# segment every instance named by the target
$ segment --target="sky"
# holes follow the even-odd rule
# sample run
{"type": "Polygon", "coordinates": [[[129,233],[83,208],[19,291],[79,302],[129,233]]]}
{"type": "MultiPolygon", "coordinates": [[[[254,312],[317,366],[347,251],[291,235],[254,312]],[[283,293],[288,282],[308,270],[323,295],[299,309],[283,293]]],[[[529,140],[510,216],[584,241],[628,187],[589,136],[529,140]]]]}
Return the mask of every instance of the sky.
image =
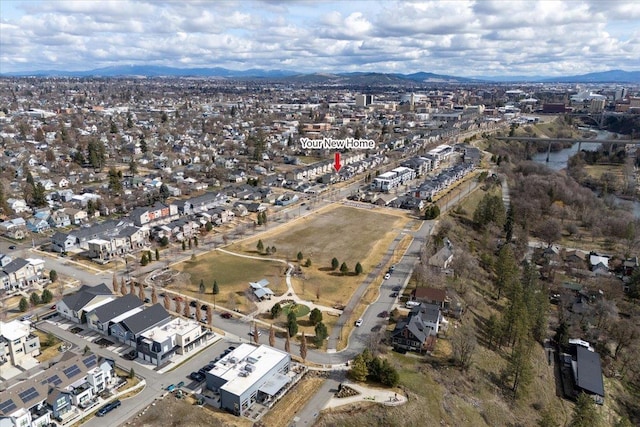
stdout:
{"type": "Polygon", "coordinates": [[[257,68],[267,70],[288,70],[308,73],[355,72],[411,73],[421,71],[460,76],[549,76],[572,75],[615,69],[640,72],[640,1],[586,0],[557,1],[553,0],[405,1],[242,0],[230,1],[194,0],[120,0],[22,1],[0,0],[0,73],[20,71],[55,70],[79,71],[118,65],[158,65],[182,68],[201,67],[223,67],[236,70],[257,68]]]}

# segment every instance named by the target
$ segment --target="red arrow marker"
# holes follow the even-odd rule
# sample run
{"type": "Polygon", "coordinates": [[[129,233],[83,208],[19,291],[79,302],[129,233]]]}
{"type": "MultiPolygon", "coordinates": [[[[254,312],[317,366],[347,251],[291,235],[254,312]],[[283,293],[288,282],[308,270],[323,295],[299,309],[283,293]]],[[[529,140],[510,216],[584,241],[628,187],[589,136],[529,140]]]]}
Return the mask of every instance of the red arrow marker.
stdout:
{"type": "Polygon", "coordinates": [[[340,153],[338,152],[336,152],[334,156],[334,167],[337,173],[341,168],[342,166],[340,162],[340,153]]]}

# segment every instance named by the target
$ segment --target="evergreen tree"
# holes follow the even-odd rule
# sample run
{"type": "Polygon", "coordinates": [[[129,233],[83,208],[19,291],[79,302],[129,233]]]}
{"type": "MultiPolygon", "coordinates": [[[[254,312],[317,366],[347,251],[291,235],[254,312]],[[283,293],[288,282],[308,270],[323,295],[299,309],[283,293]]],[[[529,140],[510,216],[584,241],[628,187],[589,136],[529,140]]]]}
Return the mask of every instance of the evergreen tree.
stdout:
{"type": "Polygon", "coordinates": [[[315,332],[315,344],[317,347],[321,347],[323,343],[323,342],[328,336],[328,332],[327,328],[325,324],[321,322],[318,322],[315,326],[314,330],[315,332]]]}
{"type": "Polygon", "coordinates": [[[58,274],[56,270],[51,270],[49,274],[49,278],[52,283],[55,283],[58,279],[58,274]]]}
{"type": "Polygon", "coordinates": [[[343,262],[340,267],[340,272],[344,275],[348,273],[349,269],[346,263],[347,262],[343,262]]]}
{"type": "Polygon", "coordinates": [[[215,295],[219,294],[219,287],[217,281],[218,280],[214,280],[214,281],[212,289],[212,294],[215,295]]]}
{"type": "Polygon", "coordinates": [[[205,290],[204,280],[202,278],[200,281],[199,288],[199,292],[200,294],[204,294],[205,290]]]}
{"type": "Polygon", "coordinates": [[[399,374],[396,369],[392,366],[387,359],[383,359],[380,371],[379,380],[383,385],[390,387],[396,387],[398,384],[400,379],[399,374]]]}
{"type": "Polygon", "coordinates": [[[296,257],[298,262],[301,262],[304,257],[303,256],[302,252],[300,251],[298,252],[296,257]]]}
{"type": "Polygon", "coordinates": [[[32,292],[30,296],[30,301],[32,306],[36,306],[40,304],[41,302],[40,296],[35,292],[32,292]]]}
{"type": "Polygon", "coordinates": [[[158,248],[155,248],[155,259],[157,262],[160,258],[159,248],[158,250],[158,248]]]}
{"type": "Polygon", "coordinates": [[[369,374],[366,362],[361,354],[358,354],[353,360],[349,372],[349,377],[355,381],[359,381],[361,382],[366,381],[369,374]]]}
{"type": "Polygon", "coordinates": [[[598,427],[601,423],[600,416],[595,405],[595,403],[591,397],[584,393],[580,393],[577,400],[571,420],[570,427],[598,427]]]}
{"type": "Polygon", "coordinates": [[[46,198],[46,191],[44,185],[38,181],[33,188],[32,195],[32,205],[36,207],[41,207],[49,205],[46,198]]]}
{"type": "Polygon", "coordinates": [[[525,395],[533,379],[533,371],[531,361],[531,356],[533,345],[530,339],[523,338],[518,340],[514,346],[511,354],[508,360],[508,364],[504,373],[506,378],[509,383],[509,388],[513,393],[515,398],[519,398],[525,395]]]}
{"type": "Polygon", "coordinates": [[[316,325],[321,322],[322,322],[323,318],[322,313],[318,308],[314,308],[310,313],[309,315],[309,319],[312,325],[316,325]]]}
{"type": "Polygon", "coordinates": [[[505,244],[500,250],[495,267],[496,278],[495,285],[498,291],[497,299],[501,299],[502,292],[512,287],[514,282],[517,278],[518,268],[513,252],[510,245],[505,244]]]}
{"type": "Polygon", "coordinates": [[[272,318],[275,319],[279,317],[282,312],[282,308],[280,304],[279,303],[275,303],[271,310],[270,310],[272,318]]]}
{"type": "Polygon", "coordinates": [[[113,167],[109,169],[108,176],[108,186],[110,191],[116,194],[120,193],[122,190],[122,172],[117,170],[113,167]]]}
{"type": "Polygon", "coordinates": [[[43,304],[47,304],[51,302],[53,299],[53,295],[49,289],[44,289],[41,296],[41,300],[43,304]]]}
{"type": "Polygon", "coordinates": [[[144,266],[148,265],[149,261],[146,253],[143,253],[142,257],[140,262],[142,266],[144,266]]]}
{"type": "Polygon", "coordinates": [[[356,275],[358,275],[362,274],[363,270],[362,265],[361,266],[360,262],[357,262],[355,266],[355,270],[354,270],[356,275]]]}
{"type": "Polygon", "coordinates": [[[331,261],[331,270],[334,270],[338,269],[339,265],[340,265],[338,259],[334,257],[331,261]]]}
{"type": "Polygon", "coordinates": [[[264,249],[264,246],[262,240],[259,240],[257,243],[256,247],[259,253],[262,253],[264,249]]]}
{"type": "Polygon", "coordinates": [[[26,297],[22,297],[19,302],[19,309],[21,312],[25,312],[28,310],[29,306],[29,302],[26,297]]]}
{"type": "Polygon", "coordinates": [[[298,325],[296,316],[294,312],[290,311],[289,312],[287,316],[287,326],[288,334],[291,338],[292,337],[296,336],[298,332],[298,325]]]}
{"type": "Polygon", "coordinates": [[[514,214],[513,207],[510,203],[507,213],[506,218],[503,229],[504,229],[505,235],[505,241],[506,243],[510,243],[512,239],[513,235],[514,219],[514,214]]]}

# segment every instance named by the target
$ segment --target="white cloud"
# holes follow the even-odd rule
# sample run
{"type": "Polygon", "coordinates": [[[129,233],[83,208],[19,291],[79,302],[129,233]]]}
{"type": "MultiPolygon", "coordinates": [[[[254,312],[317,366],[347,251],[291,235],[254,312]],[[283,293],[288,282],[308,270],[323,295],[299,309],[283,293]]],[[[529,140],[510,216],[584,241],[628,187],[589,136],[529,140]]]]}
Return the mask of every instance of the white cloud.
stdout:
{"type": "Polygon", "coordinates": [[[3,0],[3,7],[11,12],[0,19],[0,72],[45,69],[89,69],[121,63],[153,64],[175,66],[220,66],[232,68],[284,68],[300,71],[354,71],[407,72],[426,71],[456,75],[501,74],[533,74],[537,75],[592,71],[614,68],[640,70],[640,49],[638,23],[640,8],[636,1],[551,1],[468,0],[399,2],[373,1],[253,1],[188,1],[184,2],[152,0],[15,2],[3,0]]]}

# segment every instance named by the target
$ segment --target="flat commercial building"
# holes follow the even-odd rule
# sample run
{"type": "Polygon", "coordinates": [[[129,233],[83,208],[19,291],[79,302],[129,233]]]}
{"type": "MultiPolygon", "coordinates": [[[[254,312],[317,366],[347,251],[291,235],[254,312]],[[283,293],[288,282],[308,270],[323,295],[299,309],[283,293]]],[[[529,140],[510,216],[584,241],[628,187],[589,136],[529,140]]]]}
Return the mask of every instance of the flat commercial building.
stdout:
{"type": "Polygon", "coordinates": [[[250,407],[256,402],[262,403],[270,401],[290,382],[289,371],[291,359],[289,354],[269,346],[264,345],[256,346],[249,344],[241,344],[239,347],[217,362],[211,370],[206,373],[206,385],[208,389],[219,392],[221,408],[229,411],[239,416],[243,416],[250,407]]]}

